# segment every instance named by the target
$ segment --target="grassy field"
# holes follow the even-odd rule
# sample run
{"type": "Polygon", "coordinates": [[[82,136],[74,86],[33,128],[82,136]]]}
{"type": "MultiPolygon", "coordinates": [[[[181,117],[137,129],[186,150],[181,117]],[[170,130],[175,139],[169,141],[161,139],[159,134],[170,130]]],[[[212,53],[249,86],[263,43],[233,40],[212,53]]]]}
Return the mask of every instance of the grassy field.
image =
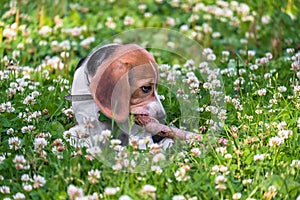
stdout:
{"type": "Polygon", "coordinates": [[[205,0],[200,2],[195,1],[157,0],[132,1],[52,0],[27,1],[19,0],[4,0],[0,7],[0,178],[0,199],[117,199],[121,200],[136,199],[170,199],[174,200],[197,199],[300,199],[300,84],[300,23],[299,0],[276,1],[270,0],[255,2],[205,0]],[[159,94],[167,115],[166,123],[202,134],[203,140],[184,143],[178,141],[174,147],[165,151],[158,146],[153,145],[142,151],[135,149],[137,141],[133,137],[127,147],[120,147],[112,132],[105,131],[106,140],[110,140],[109,154],[97,147],[84,145],[86,131],[76,128],[71,103],[63,99],[69,95],[75,69],[80,58],[87,56],[93,48],[110,42],[121,43],[134,42],[146,48],[155,56],[160,72],[159,94]]]}

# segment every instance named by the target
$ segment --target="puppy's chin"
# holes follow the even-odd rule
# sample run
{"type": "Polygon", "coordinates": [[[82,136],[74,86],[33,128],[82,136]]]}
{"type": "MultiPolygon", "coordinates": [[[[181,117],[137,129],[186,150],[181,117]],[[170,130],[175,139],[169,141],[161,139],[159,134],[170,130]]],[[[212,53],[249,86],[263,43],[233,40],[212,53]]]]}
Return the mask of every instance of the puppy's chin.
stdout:
{"type": "Polygon", "coordinates": [[[157,116],[152,116],[148,114],[134,113],[132,113],[130,114],[134,116],[134,122],[135,120],[136,124],[143,126],[145,125],[152,120],[158,121],[159,123],[164,124],[165,122],[165,117],[161,118],[157,118],[157,116]]]}
{"type": "MultiPolygon", "coordinates": [[[[158,121],[163,124],[165,121],[166,116],[164,111],[162,107],[162,109],[154,109],[150,106],[148,105],[151,109],[143,107],[132,107],[131,110],[131,114],[134,115],[135,118],[144,119],[154,119],[158,121]]],[[[156,108],[155,106],[154,108],[156,108]]]]}

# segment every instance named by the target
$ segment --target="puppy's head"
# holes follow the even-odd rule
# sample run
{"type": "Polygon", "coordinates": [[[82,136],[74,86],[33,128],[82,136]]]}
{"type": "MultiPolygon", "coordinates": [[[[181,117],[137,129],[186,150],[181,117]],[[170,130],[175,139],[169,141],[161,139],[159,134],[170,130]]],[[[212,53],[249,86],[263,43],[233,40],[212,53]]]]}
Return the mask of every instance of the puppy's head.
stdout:
{"type": "Polygon", "coordinates": [[[158,72],[157,65],[152,55],[142,48],[136,45],[129,44],[127,45],[118,45],[110,56],[102,62],[100,66],[91,80],[90,88],[95,101],[99,108],[106,116],[120,122],[127,120],[129,114],[140,115],[148,115],[161,121],[165,116],[165,112],[159,99],[157,94],[158,72]]]}

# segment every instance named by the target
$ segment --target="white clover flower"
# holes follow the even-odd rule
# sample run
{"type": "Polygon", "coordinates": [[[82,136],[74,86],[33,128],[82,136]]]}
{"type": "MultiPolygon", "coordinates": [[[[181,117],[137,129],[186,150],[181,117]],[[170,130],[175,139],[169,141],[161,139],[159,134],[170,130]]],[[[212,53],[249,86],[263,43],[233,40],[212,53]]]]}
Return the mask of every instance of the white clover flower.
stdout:
{"type": "Polygon", "coordinates": [[[26,160],[23,155],[16,155],[14,159],[13,160],[14,163],[17,164],[25,164],[26,162],[26,160]]]}
{"type": "Polygon", "coordinates": [[[101,135],[102,135],[107,139],[109,139],[111,136],[111,130],[107,129],[105,131],[104,129],[101,133],[101,135]]]}
{"type": "Polygon", "coordinates": [[[164,161],[166,159],[164,154],[162,153],[158,153],[154,155],[152,159],[153,162],[156,163],[161,162],[159,161],[164,161]]]}
{"type": "Polygon", "coordinates": [[[86,28],[84,27],[75,27],[73,28],[66,28],[62,29],[62,32],[67,34],[71,36],[77,37],[81,35],[83,30],[86,28]]]}
{"type": "Polygon", "coordinates": [[[264,112],[260,109],[255,110],[255,113],[258,114],[258,115],[263,113],[264,112]]]}
{"type": "Polygon", "coordinates": [[[119,200],[132,200],[132,198],[127,195],[123,195],[119,197],[119,200]]]}
{"type": "Polygon", "coordinates": [[[0,105],[0,112],[8,112],[9,113],[14,112],[15,108],[12,106],[11,102],[6,102],[1,104],[0,105]]]}
{"type": "Polygon", "coordinates": [[[252,183],[252,179],[244,179],[242,182],[243,185],[248,185],[252,183]]]}
{"type": "Polygon", "coordinates": [[[261,17],[261,23],[264,24],[269,24],[271,20],[271,17],[269,15],[265,15],[261,17]]]}
{"type": "Polygon", "coordinates": [[[145,12],[144,15],[145,18],[150,18],[152,15],[153,14],[149,12],[145,12]]]}
{"type": "Polygon", "coordinates": [[[119,145],[123,142],[121,140],[117,139],[114,139],[110,140],[111,145],[114,146],[119,145]]]}
{"type": "Polygon", "coordinates": [[[300,79],[300,71],[296,73],[297,78],[300,79]]]}
{"type": "Polygon", "coordinates": [[[33,178],[33,188],[39,188],[44,186],[46,182],[45,178],[39,175],[34,175],[33,178]]]}
{"type": "Polygon", "coordinates": [[[223,173],[224,174],[228,174],[229,173],[228,168],[228,167],[222,165],[219,167],[219,171],[223,173]]]}
{"type": "Polygon", "coordinates": [[[223,154],[227,153],[227,148],[225,147],[217,147],[216,150],[216,152],[222,154],[220,155],[225,155],[223,154]]]}
{"type": "Polygon", "coordinates": [[[294,55],[295,49],[293,48],[287,48],[286,51],[287,53],[292,55],[293,53],[294,55]]]}
{"type": "Polygon", "coordinates": [[[11,139],[10,137],[8,141],[9,145],[9,148],[15,150],[16,150],[20,149],[21,143],[20,139],[17,137],[11,137],[11,139]]]}
{"type": "MultiPolygon", "coordinates": [[[[238,3],[236,9],[238,13],[239,14],[243,16],[244,16],[248,15],[250,11],[250,7],[245,3],[240,3],[239,5],[238,3]]],[[[233,3],[230,5],[233,6],[233,3]]]]}
{"type": "Polygon", "coordinates": [[[229,160],[230,158],[231,160],[232,156],[230,153],[228,153],[224,155],[224,158],[229,160]]]}
{"type": "Polygon", "coordinates": [[[23,189],[27,192],[30,192],[32,189],[33,188],[32,185],[25,183],[26,184],[22,184],[23,189]]]}
{"type": "Polygon", "coordinates": [[[2,33],[4,37],[8,38],[9,40],[13,40],[15,38],[16,34],[17,34],[15,30],[9,28],[5,28],[2,33]]]}
{"type": "Polygon", "coordinates": [[[54,69],[58,69],[62,70],[64,67],[64,65],[61,59],[62,58],[57,57],[59,56],[55,56],[50,58],[47,60],[47,66],[50,66],[54,69]]]}
{"type": "Polygon", "coordinates": [[[199,148],[192,148],[190,151],[193,156],[197,156],[201,155],[201,152],[199,148]]]}
{"type": "Polygon", "coordinates": [[[206,56],[210,54],[213,54],[213,50],[210,48],[204,48],[202,53],[205,57],[206,56]]]}
{"type": "Polygon", "coordinates": [[[25,182],[32,181],[32,180],[29,176],[28,174],[23,174],[21,177],[21,181],[25,182]]]}
{"type": "Polygon", "coordinates": [[[264,154],[256,154],[258,155],[254,155],[254,161],[263,161],[264,159],[264,154]]]}
{"type": "Polygon", "coordinates": [[[92,146],[94,147],[91,147],[86,150],[88,154],[89,153],[91,156],[95,157],[101,154],[102,151],[100,147],[96,146],[92,146]]]}
{"type": "MultiPolygon", "coordinates": [[[[248,40],[246,38],[242,38],[241,40],[240,38],[240,43],[243,44],[248,44],[248,40]]],[[[243,53],[246,54],[246,53],[247,52],[243,53]]]]}
{"type": "Polygon", "coordinates": [[[295,96],[299,96],[300,94],[300,86],[294,86],[294,94],[295,96]]]}
{"type": "Polygon", "coordinates": [[[71,129],[69,129],[70,134],[71,132],[71,136],[77,139],[80,138],[85,138],[89,137],[89,135],[86,130],[83,126],[76,126],[72,127],[71,129]]]}
{"type": "Polygon", "coordinates": [[[219,32],[213,32],[212,34],[212,38],[220,38],[221,37],[221,33],[219,32]]]}
{"type": "Polygon", "coordinates": [[[290,70],[295,71],[295,72],[299,70],[300,68],[300,63],[297,59],[297,61],[292,62],[290,70]]]}
{"type": "Polygon", "coordinates": [[[95,184],[99,182],[98,180],[100,177],[100,171],[96,169],[97,170],[90,170],[88,173],[88,180],[91,184],[95,184]]]}
{"type": "Polygon", "coordinates": [[[175,26],[175,19],[171,17],[167,17],[166,24],[169,26],[175,26]]]}
{"type": "Polygon", "coordinates": [[[59,50],[59,45],[58,41],[54,40],[55,41],[52,41],[50,45],[53,51],[56,52],[59,50]]]}
{"type": "Polygon", "coordinates": [[[34,143],[34,149],[37,151],[41,151],[47,144],[47,140],[44,138],[35,138],[34,143]]]}
{"type": "Polygon", "coordinates": [[[48,41],[42,40],[40,41],[39,42],[39,46],[47,46],[48,43],[46,42],[48,41]]]}
{"type": "Polygon", "coordinates": [[[216,165],[212,167],[212,171],[211,174],[213,175],[219,172],[219,168],[221,168],[217,165],[216,165]]]}
{"type": "Polygon", "coordinates": [[[207,60],[210,61],[215,61],[216,59],[216,55],[212,53],[207,55],[207,60]]]}
{"type": "MultiPolygon", "coordinates": [[[[195,14],[193,14],[189,17],[188,22],[192,23],[195,22],[199,19],[199,16],[195,14]]],[[[172,17],[173,21],[174,21],[174,20],[172,17]]],[[[174,23],[173,22],[173,24],[174,24],[174,23]]]]}
{"type": "Polygon", "coordinates": [[[104,193],[107,195],[114,195],[121,189],[118,187],[107,187],[104,189],[104,193]]]}
{"type": "Polygon", "coordinates": [[[41,36],[45,37],[49,35],[52,31],[52,28],[48,26],[43,26],[38,32],[41,36]]]}
{"type": "Polygon", "coordinates": [[[25,164],[26,164],[26,161],[23,155],[16,155],[14,159],[13,158],[13,162],[15,165],[16,169],[21,170],[19,169],[23,169],[25,164]]]}
{"type": "MultiPolygon", "coordinates": [[[[150,150],[149,151],[154,154],[158,153],[160,150],[162,146],[163,145],[161,145],[157,143],[154,143],[150,144],[150,148],[149,146],[150,150]]],[[[135,141],[138,145],[138,138],[136,137],[134,137],[136,141],[135,141]]]]}
{"type": "Polygon", "coordinates": [[[226,189],[226,185],[222,184],[218,184],[218,186],[217,184],[215,188],[219,190],[225,190],[226,189]]]}
{"type": "Polygon", "coordinates": [[[300,160],[292,160],[292,164],[291,162],[290,166],[298,169],[299,168],[300,170],[300,160]]]}
{"type": "Polygon", "coordinates": [[[221,52],[222,56],[227,57],[229,57],[230,53],[229,51],[225,50],[221,52]]]}
{"type": "Polygon", "coordinates": [[[59,44],[59,48],[62,50],[66,51],[70,50],[71,46],[71,45],[69,40],[65,40],[60,43],[59,44]]]}
{"type": "Polygon", "coordinates": [[[68,58],[69,56],[69,52],[64,51],[60,53],[60,56],[63,58],[68,58]]]}
{"type": "Polygon", "coordinates": [[[77,200],[75,199],[80,198],[84,197],[84,193],[82,188],[79,188],[73,185],[69,185],[67,191],[68,197],[69,195],[70,200],[77,200]]]}
{"type": "Polygon", "coordinates": [[[13,199],[17,200],[21,200],[26,199],[25,195],[22,193],[19,192],[17,193],[14,195],[13,194],[13,199]]]}
{"type": "Polygon", "coordinates": [[[233,200],[237,200],[241,198],[242,196],[242,194],[240,193],[236,193],[234,194],[233,194],[232,198],[233,200]]]}
{"type": "Polygon", "coordinates": [[[4,163],[2,162],[6,159],[5,155],[0,155],[0,165],[4,163]]]}
{"type": "Polygon", "coordinates": [[[145,4],[139,4],[138,7],[139,10],[143,12],[144,11],[147,9],[147,5],[145,4]]]}
{"type": "Polygon", "coordinates": [[[34,111],[30,116],[30,118],[35,119],[39,118],[42,114],[41,111],[34,111]]]}
{"type": "Polygon", "coordinates": [[[125,26],[129,26],[134,24],[134,19],[133,18],[129,16],[125,16],[124,20],[124,24],[125,26]]]}
{"type": "Polygon", "coordinates": [[[284,138],[283,138],[276,136],[274,137],[273,137],[269,139],[269,144],[268,142],[269,146],[273,147],[271,146],[279,146],[283,144],[284,142],[284,138]]]}
{"type": "Polygon", "coordinates": [[[225,96],[224,99],[226,103],[231,103],[232,99],[230,96],[225,96]]]}
{"type": "Polygon", "coordinates": [[[291,130],[281,130],[276,134],[281,138],[286,139],[290,137],[293,133],[291,130]]]}
{"type": "Polygon", "coordinates": [[[258,65],[256,64],[252,64],[248,67],[251,68],[249,69],[253,71],[258,69],[258,65]]]}
{"type": "Polygon", "coordinates": [[[210,90],[212,88],[212,84],[208,82],[206,82],[203,84],[203,88],[206,89],[210,90]]]}
{"type": "Polygon", "coordinates": [[[88,141],[88,139],[87,139],[90,135],[83,126],[75,126],[73,127],[67,131],[66,131],[63,133],[64,137],[69,143],[71,146],[76,147],[87,147],[89,146],[88,141]]]}
{"type": "Polygon", "coordinates": [[[155,166],[151,166],[151,171],[153,171],[158,174],[161,174],[163,171],[160,166],[153,165],[155,166]]]}
{"type": "Polygon", "coordinates": [[[272,185],[268,187],[268,191],[272,192],[276,192],[277,189],[276,188],[274,185],[272,185]]]}
{"type": "Polygon", "coordinates": [[[51,85],[51,86],[48,87],[48,91],[52,91],[55,90],[55,87],[51,85]]]}
{"type": "Polygon", "coordinates": [[[269,61],[266,57],[263,57],[257,60],[258,63],[256,64],[267,65],[269,61]]]}
{"type": "Polygon", "coordinates": [[[23,101],[23,104],[27,105],[31,104],[31,105],[35,104],[35,100],[34,97],[33,97],[31,95],[27,96],[23,101]]]}
{"type": "Polygon", "coordinates": [[[184,167],[180,167],[174,174],[176,180],[179,181],[188,181],[186,180],[190,179],[190,177],[187,173],[186,169],[184,167]]]}
{"type": "Polygon", "coordinates": [[[284,86],[280,86],[277,88],[278,92],[286,92],[287,90],[288,89],[284,86]]]}
{"type": "Polygon", "coordinates": [[[116,23],[114,22],[112,17],[108,17],[106,20],[105,24],[108,28],[113,29],[117,28],[116,27],[116,23]]]}
{"type": "Polygon", "coordinates": [[[122,170],[123,166],[119,163],[118,163],[114,165],[113,164],[112,168],[114,171],[118,171],[122,170]]]}
{"type": "Polygon", "coordinates": [[[265,96],[267,91],[265,91],[267,90],[263,88],[263,89],[258,90],[257,93],[259,96],[265,96]]]}
{"type": "Polygon", "coordinates": [[[215,183],[219,185],[220,184],[225,184],[223,183],[227,182],[227,178],[223,175],[218,175],[215,179],[215,183]]]}
{"type": "Polygon", "coordinates": [[[172,200],[186,200],[186,198],[182,195],[174,195],[172,198],[172,200]]]}
{"type": "Polygon", "coordinates": [[[15,82],[11,82],[10,85],[11,88],[13,89],[18,87],[18,83],[15,82]]]}
{"type": "Polygon", "coordinates": [[[156,187],[152,185],[148,184],[147,184],[143,186],[142,191],[142,192],[147,193],[152,193],[156,192],[156,187]]]}
{"type": "Polygon", "coordinates": [[[10,194],[10,188],[7,186],[0,186],[0,193],[5,194],[10,194]]]}

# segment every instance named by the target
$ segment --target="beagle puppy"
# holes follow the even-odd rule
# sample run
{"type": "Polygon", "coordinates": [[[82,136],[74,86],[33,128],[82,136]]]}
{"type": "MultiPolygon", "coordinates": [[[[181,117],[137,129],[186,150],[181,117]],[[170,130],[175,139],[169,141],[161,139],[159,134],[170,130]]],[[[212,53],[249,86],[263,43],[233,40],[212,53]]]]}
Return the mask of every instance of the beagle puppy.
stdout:
{"type": "MultiPolygon", "coordinates": [[[[153,136],[149,133],[146,133],[142,127],[136,124],[130,124],[130,118],[138,115],[149,116],[163,123],[166,115],[157,93],[157,86],[159,78],[157,65],[153,56],[144,49],[137,45],[133,44],[119,45],[121,44],[110,44],[94,50],[88,57],[81,60],[76,69],[69,98],[72,102],[72,107],[78,125],[87,127],[88,122],[93,124],[89,128],[89,132],[91,136],[100,135],[102,131],[108,129],[115,131],[117,123],[120,130],[117,137],[121,140],[122,145],[127,145],[130,136],[138,137],[140,139],[151,138],[150,143],[156,142],[162,145],[165,149],[173,144],[173,140],[168,138],[163,138],[159,136],[153,136]]],[[[146,148],[143,144],[139,148],[146,148]]]]}

